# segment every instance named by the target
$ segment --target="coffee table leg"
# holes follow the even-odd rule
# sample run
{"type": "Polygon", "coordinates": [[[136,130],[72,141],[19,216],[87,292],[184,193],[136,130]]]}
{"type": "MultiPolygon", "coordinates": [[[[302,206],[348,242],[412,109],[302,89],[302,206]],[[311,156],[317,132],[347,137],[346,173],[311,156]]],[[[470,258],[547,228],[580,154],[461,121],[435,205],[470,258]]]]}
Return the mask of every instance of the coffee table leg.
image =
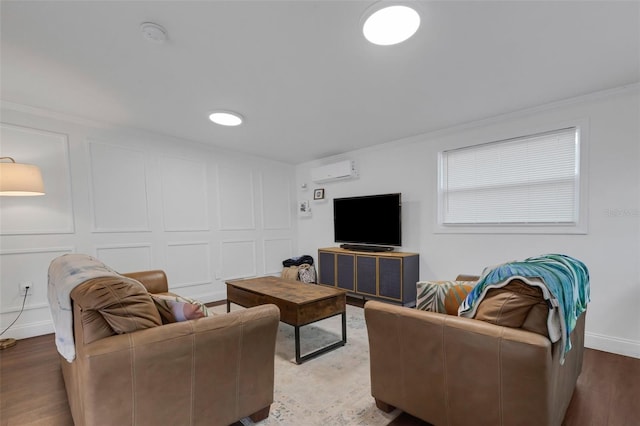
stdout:
{"type": "Polygon", "coordinates": [[[295,330],[295,349],[296,363],[299,364],[303,361],[302,360],[300,354],[300,327],[298,326],[294,326],[295,330]]]}
{"type": "Polygon", "coordinates": [[[231,303],[227,298],[226,305],[226,312],[229,313],[230,311],[230,307],[231,303]]]}
{"type": "Polygon", "coordinates": [[[346,311],[341,314],[342,318],[342,339],[339,341],[317,350],[309,353],[301,357],[300,350],[300,326],[294,326],[295,332],[295,344],[296,364],[300,364],[310,359],[343,346],[347,343],[346,319],[346,311]]]}
{"type": "Polygon", "coordinates": [[[346,315],[346,311],[342,313],[342,343],[343,345],[346,344],[347,340],[347,332],[346,315]]]}

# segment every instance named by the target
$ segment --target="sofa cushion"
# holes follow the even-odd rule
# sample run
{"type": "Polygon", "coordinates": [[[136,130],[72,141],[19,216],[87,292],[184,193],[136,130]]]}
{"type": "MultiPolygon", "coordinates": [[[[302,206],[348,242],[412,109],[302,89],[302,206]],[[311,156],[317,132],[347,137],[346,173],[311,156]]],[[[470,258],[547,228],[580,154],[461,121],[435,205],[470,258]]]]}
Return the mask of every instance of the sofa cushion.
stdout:
{"type": "Polygon", "coordinates": [[[505,286],[501,288],[490,289],[478,306],[474,318],[480,320],[503,326],[514,328],[521,328],[548,336],[547,322],[548,308],[540,288],[529,285],[517,279],[511,281],[505,286]]]}
{"type": "Polygon", "coordinates": [[[80,306],[83,311],[97,311],[116,334],[129,333],[138,330],[158,326],[162,324],[160,316],[149,294],[142,284],[133,279],[122,276],[108,276],[89,280],[78,286],[71,293],[72,299],[80,306]]]}
{"type": "Polygon", "coordinates": [[[178,322],[205,317],[213,315],[203,303],[193,299],[171,293],[163,293],[161,294],[152,294],[151,297],[161,317],[163,324],[178,322]],[[195,310],[190,308],[195,306],[195,310]]]}
{"type": "Polygon", "coordinates": [[[457,315],[459,306],[474,286],[477,281],[419,281],[417,284],[417,300],[416,307],[417,309],[454,315],[457,315]]]}

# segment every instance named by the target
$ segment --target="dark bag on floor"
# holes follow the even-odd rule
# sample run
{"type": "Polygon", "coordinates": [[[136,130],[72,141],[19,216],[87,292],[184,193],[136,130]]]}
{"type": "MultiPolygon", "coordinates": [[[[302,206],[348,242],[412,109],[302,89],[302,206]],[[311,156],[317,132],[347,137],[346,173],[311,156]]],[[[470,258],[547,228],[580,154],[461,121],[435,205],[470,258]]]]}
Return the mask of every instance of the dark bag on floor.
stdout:
{"type": "Polygon", "coordinates": [[[298,257],[294,257],[287,259],[282,262],[284,267],[297,266],[301,266],[299,265],[306,264],[313,265],[313,257],[309,255],[303,255],[298,257]]]}

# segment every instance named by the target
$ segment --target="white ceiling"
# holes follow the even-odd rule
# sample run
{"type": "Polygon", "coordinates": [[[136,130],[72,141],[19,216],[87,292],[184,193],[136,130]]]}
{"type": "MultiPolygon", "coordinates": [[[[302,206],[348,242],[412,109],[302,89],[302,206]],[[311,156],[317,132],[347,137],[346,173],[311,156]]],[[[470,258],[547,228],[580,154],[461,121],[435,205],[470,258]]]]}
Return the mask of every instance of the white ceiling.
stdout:
{"type": "Polygon", "coordinates": [[[415,37],[397,46],[375,46],[365,41],[360,32],[361,16],[375,1],[2,1],[0,5],[1,74],[0,99],[113,124],[144,129],[295,164],[617,86],[636,83],[640,80],[640,2],[636,1],[415,1],[423,21],[415,37]],[[223,128],[208,121],[208,112],[217,109],[236,110],[246,117],[244,126],[223,128]],[[142,38],[139,24],[149,21],[165,26],[169,34],[169,42],[160,46],[142,38]]]}

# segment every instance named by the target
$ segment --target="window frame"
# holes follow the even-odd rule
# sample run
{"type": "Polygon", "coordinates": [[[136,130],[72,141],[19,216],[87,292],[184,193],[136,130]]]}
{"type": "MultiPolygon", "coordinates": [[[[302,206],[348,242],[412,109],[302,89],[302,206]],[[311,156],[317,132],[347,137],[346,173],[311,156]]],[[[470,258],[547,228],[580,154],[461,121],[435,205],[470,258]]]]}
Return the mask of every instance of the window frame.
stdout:
{"type": "Polygon", "coordinates": [[[439,151],[437,157],[437,192],[435,233],[521,234],[588,234],[588,178],[587,173],[589,128],[587,119],[577,119],[552,125],[545,125],[528,128],[500,137],[474,144],[464,144],[439,151]],[[568,128],[575,128],[578,136],[576,164],[578,168],[577,174],[576,207],[576,221],[571,223],[540,222],[530,223],[444,223],[444,204],[445,199],[444,182],[444,153],[452,150],[477,147],[484,145],[505,142],[556,131],[560,131],[568,128]]]}

